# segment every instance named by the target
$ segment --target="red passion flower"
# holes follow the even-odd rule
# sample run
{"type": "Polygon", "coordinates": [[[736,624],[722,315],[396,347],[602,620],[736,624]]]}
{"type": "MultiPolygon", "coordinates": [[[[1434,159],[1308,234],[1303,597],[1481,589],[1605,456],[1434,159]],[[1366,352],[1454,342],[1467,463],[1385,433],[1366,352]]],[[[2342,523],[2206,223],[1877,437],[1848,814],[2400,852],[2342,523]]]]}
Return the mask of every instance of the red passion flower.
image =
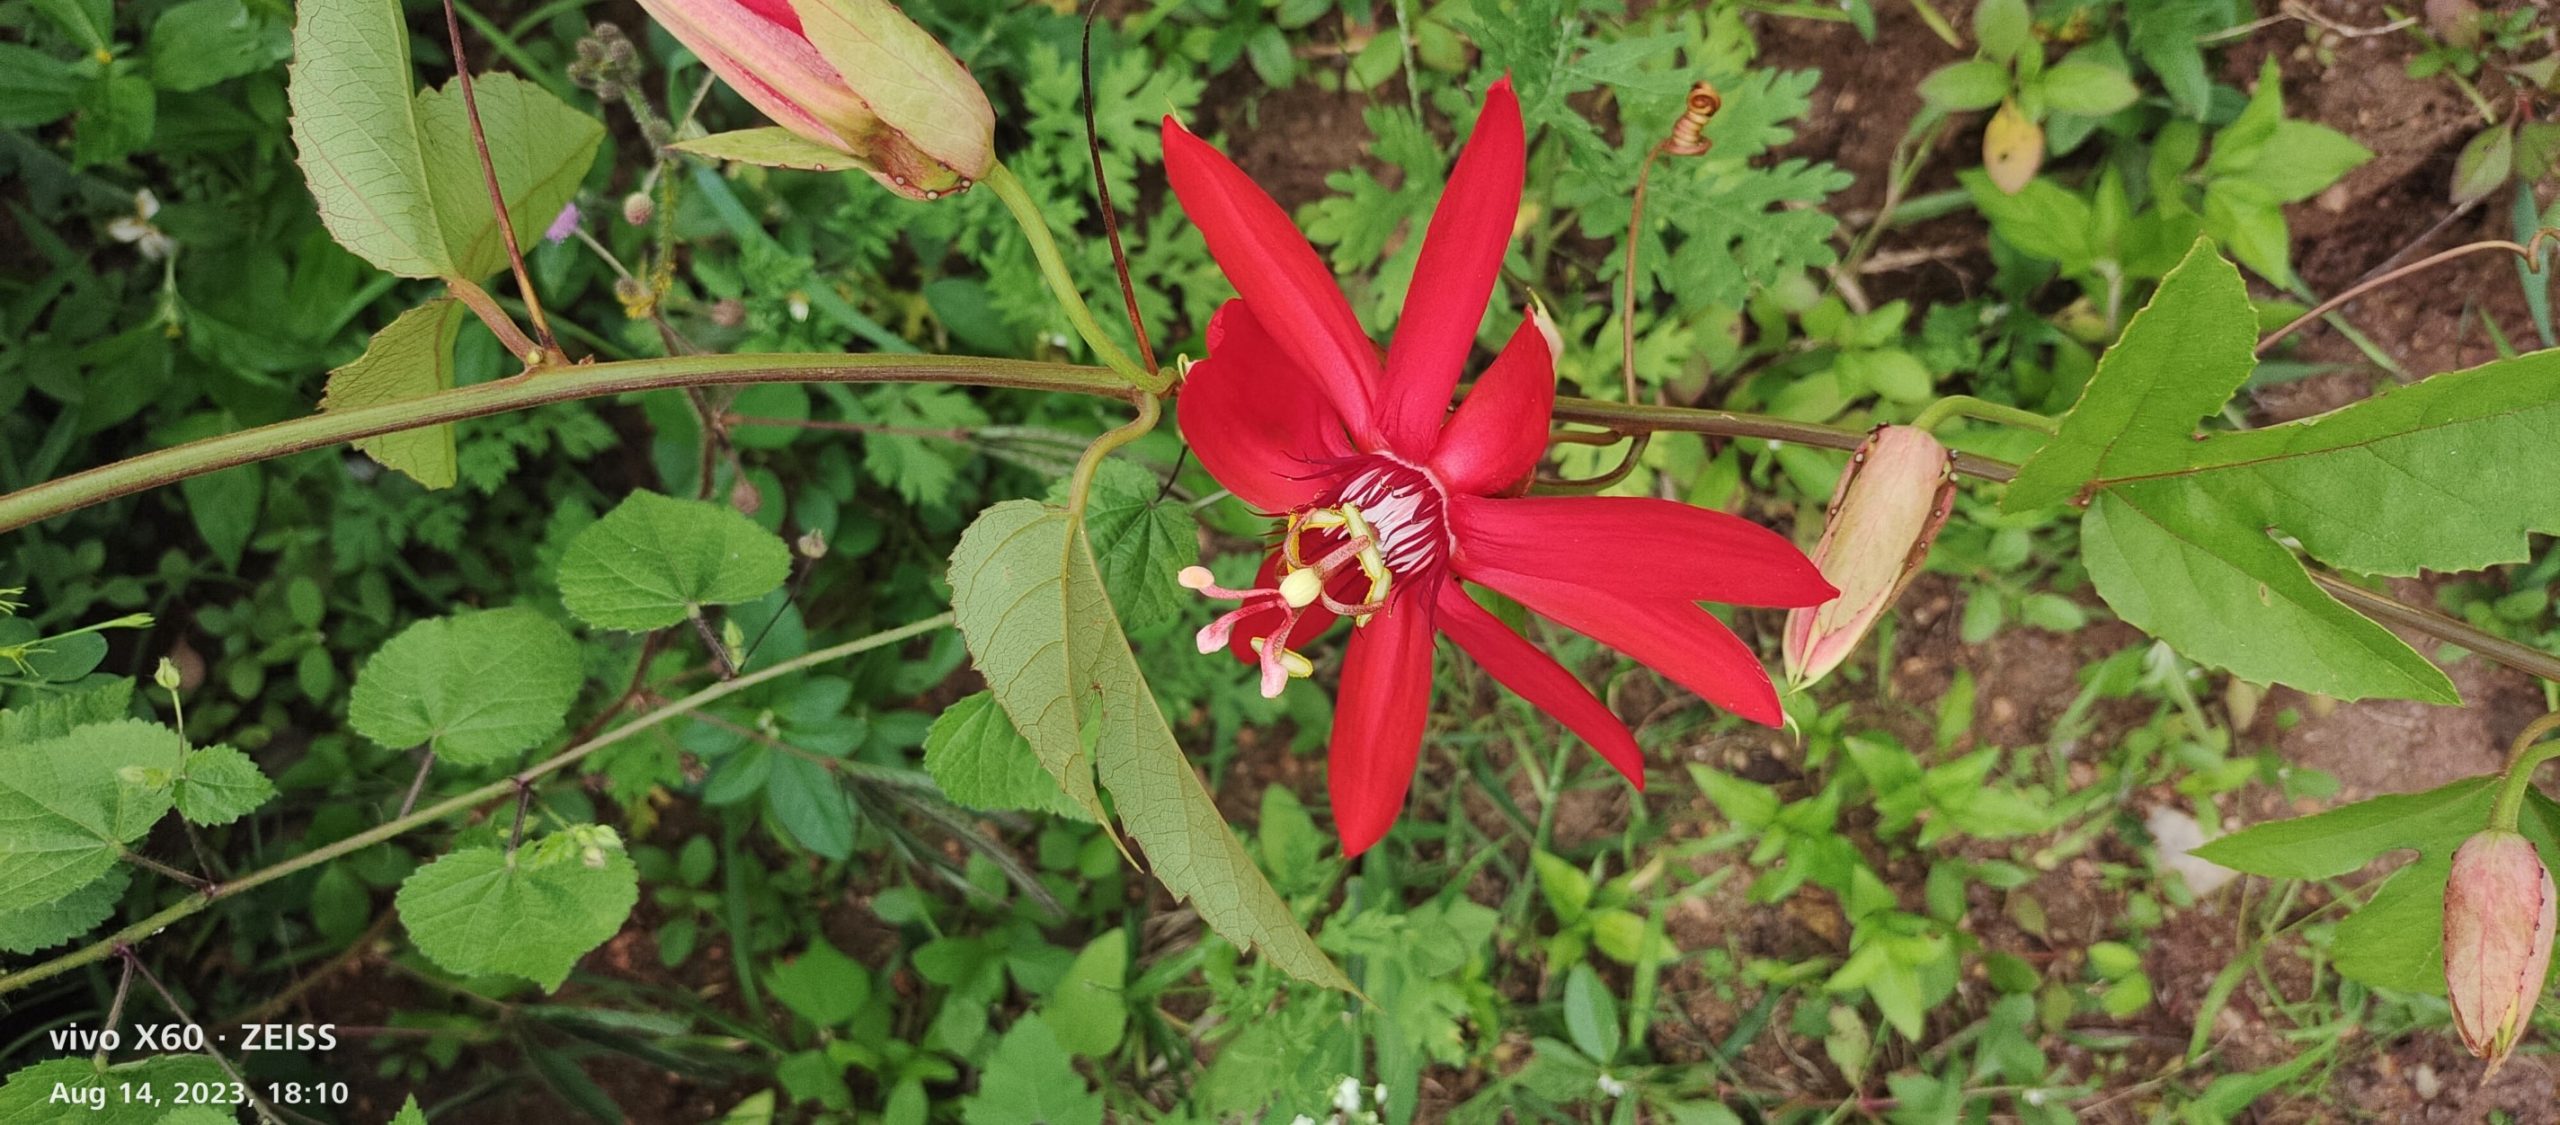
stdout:
{"type": "Polygon", "coordinates": [[[1178,398],[1179,428],[1209,472],[1245,502],[1286,521],[1253,589],[1221,589],[1201,567],[1184,571],[1183,585],[1242,605],[1199,633],[1203,653],[1223,646],[1260,668],[1266,696],[1313,667],[1296,649],[1344,616],[1354,618],[1329,748],[1329,787],[1346,854],[1357,855],[1385,836],[1408,793],[1429,709],[1435,634],[1447,634],[1492,676],[1579,735],[1641,788],[1640,749],[1626,726],[1573,675],[1474,601],[1460,580],[1492,588],[1655,669],[1716,705],[1765,725],[1783,718],[1774,687],[1758,656],[1697,601],[1776,607],[1816,606],[1836,593],[1807,558],[1782,536],[1736,516],[1651,498],[1519,496],[1548,444],[1558,338],[1542,311],[1532,307],[1453,413],[1449,410],[1508,247],[1523,187],[1525,137],[1518,103],[1507,78],[1493,85],[1431,221],[1393,339],[1382,357],[1310,246],[1273,199],[1223,154],[1167,118],[1164,156],[1172,188],[1239,294],[1213,317],[1206,357],[1190,368],[1178,398]]]}

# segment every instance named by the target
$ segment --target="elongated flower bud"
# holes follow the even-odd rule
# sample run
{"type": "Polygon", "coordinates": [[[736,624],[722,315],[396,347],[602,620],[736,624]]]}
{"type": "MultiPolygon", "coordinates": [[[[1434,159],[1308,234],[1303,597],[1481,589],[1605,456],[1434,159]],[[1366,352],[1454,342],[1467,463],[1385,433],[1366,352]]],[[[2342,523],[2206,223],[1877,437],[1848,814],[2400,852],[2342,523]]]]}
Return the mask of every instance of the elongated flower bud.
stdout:
{"type": "Polygon", "coordinates": [[[1852,458],[1832,498],[1824,532],[1811,558],[1825,578],[1841,592],[1834,600],[1789,612],[1783,643],[1783,666],[1790,683],[1799,688],[1820,680],[1844,660],[1917,573],[1951,509],[1955,483],[1951,453],[1926,431],[1908,426],[1878,426],[1852,458]]]}
{"type": "Polygon", "coordinates": [[[676,147],[719,158],[772,166],[828,169],[858,167],[899,193],[926,200],[963,188],[985,175],[992,162],[993,112],[980,86],[942,45],[886,0],[642,0],[643,7],[731,87],[793,136],[755,129],[684,142],[676,147]]]}
{"type": "Polygon", "coordinates": [[[2555,886],[2530,840],[2515,832],[2490,830],[2472,836],[2455,853],[2445,895],[2444,950],[2448,993],[2456,1026],[2468,1050],[2497,1067],[2511,1053],[2536,1004],[2549,968],[2555,936],[2555,886]]]}

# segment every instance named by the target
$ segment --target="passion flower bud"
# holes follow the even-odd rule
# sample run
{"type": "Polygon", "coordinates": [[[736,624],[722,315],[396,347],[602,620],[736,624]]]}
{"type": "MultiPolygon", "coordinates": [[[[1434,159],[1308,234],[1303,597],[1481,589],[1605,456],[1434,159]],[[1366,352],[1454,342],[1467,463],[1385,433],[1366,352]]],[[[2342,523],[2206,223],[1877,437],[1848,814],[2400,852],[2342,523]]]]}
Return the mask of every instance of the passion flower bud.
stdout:
{"type": "Polygon", "coordinates": [[[1917,573],[1951,509],[1955,483],[1951,453],[1926,431],[1910,426],[1878,426],[1853,456],[1835,491],[1824,531],[1811,559],[1839,593],[1838,597],[1817,606],[1790,611],[1783,642],[1783,666],[1791,684],[1800,688],[1819,680],[1843,661],[1917,573]]]}
{"type": "Polygon", "coordinates": [[[715,158],[769,166],[827,169],[858,167],[899,193],[926,200],[964,188],[985,175],[993,161],[993,112],[980,86],[943,46],[886,0],[642,0],[644,8],[727,84],[789,133],[749,130],[686,141],[674,147],[715,158]]]}
{"type": "Polygon", "coordinates": [[[2492,830],[2474,835],[2455,852],[2446,888],[2443,943],[2447,986],[2455,1024],[2466,1048],[2495,1068],[2510,1054],[2527,1023],[2545,982],[2555,938],[2555,884],[2530,841],[2516,832],[2492,830]]]}

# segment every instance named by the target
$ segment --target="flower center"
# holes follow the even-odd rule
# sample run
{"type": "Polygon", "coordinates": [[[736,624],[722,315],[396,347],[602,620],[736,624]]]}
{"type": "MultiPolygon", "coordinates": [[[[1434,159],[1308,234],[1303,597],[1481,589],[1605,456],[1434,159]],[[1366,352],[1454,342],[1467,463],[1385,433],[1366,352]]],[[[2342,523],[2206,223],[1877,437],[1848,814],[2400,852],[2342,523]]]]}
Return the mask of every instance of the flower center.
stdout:
{"type": "Polygon", "coordinates": [[[1198,632],[1196,643],[1203,654],[1227,647],[1236,629],[1250,621],[1249,644],[1258,657],[1264,696],[1276,697],[1289,679],[1311,676],[1313,663],[1285,645],[1308,607],[1317,604],[1362,626],[1384,607],[1398,576],[1410,579],[1435,571],[1449,556],[1445,490],[1426,470],[1389,455],[1371,454],[1347,460],[1334,472],[1340,483],[1323,493],[1319,501],[1286,516],[1273,586],[1234,590],[1217,586],[1206,567],[1187,567],[1178,576],[1180,583],[1209,597],[1242,603],[1198,632]],[[1366,586],[1357,603],[1335,597],[1336,578],[1348,578],[1356,570],[1366,586]]]}

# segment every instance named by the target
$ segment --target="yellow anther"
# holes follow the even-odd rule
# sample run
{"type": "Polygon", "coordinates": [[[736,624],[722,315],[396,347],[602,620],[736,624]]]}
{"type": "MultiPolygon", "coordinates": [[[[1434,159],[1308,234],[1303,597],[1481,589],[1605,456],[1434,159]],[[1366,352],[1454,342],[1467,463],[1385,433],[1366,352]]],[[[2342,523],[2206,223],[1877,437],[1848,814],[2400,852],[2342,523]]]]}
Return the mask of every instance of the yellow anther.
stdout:
{"type": "Polygon", "coordinates": [[[1279,658],[1283,668],[1291,679],[1311,678],[1314,672],[1314,667],[1310,659],[1296,651],[1283,649],[1280,654],[1279,658]]]}
{"type": "Polygon", "coordinates": [[[1315,569],[1294,569],[1283,578],[1279,586],[1280,594],[1287,605],[1294,609],[1303,608],[1315,602],[1324,590],[1324,575],[1315,569]]]}

